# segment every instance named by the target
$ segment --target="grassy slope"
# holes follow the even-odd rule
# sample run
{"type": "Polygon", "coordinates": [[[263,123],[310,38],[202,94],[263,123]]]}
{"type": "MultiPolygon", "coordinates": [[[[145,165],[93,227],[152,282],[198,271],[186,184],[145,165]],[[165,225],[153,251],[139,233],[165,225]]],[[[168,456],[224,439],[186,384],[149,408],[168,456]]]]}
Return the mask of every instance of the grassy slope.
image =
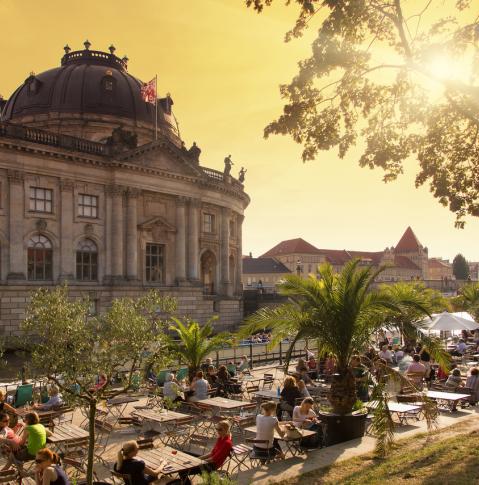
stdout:
{"type": "Polygon", "coordinates": [[[325,485],[329,484],[382,485],[406,484],[411,485],[466,485],[479,484],[479,430],[470,431],[464,434],[464,427],[460,425],[459,429],[448,428],[435,434],[428,439],[424,436],[419,436],[406,440],[399,441],[397,447],[386,460],[379,460],[370,455],[363,455],[299,477],[282,483],[286,485],[325,485]],[[463,431],[462,435],[454,435],[456,431],[463,431]]]}

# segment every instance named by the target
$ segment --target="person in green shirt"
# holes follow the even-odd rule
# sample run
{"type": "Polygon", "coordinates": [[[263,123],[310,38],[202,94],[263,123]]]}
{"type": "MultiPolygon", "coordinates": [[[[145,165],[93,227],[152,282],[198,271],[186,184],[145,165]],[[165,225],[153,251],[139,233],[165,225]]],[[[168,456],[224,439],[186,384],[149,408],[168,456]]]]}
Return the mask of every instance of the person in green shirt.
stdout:
{"type": "Polygon", "coordinates": [[[34,460],[37,452],[46,446],[47,436],[53,434],[41,424],[39,422],[39,415],[35,412],[28,412],[24,418],[25,428],[21,439],[17,446],[12,446],[12,452],[8,459],[4,469],[8,469],[12,464],[14,459],[20,462],[24,462],[34,460]]]}

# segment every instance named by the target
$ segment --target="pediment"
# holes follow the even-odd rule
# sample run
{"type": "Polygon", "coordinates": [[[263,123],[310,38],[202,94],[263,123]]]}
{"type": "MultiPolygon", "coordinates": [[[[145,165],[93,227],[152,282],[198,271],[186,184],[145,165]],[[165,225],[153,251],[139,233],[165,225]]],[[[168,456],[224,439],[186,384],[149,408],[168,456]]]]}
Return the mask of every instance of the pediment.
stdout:
{"type": "Polygon", "coordinates": [[[176,232],[176,227],[167,222],[163,217],[157,216],[149,219],[138,225],[139,230],[152,230],[156,228],[160,228],[162,230],[166,232],[176,232]]]}
{"type": "Polygon", "coordinates": [[[169,143],[162,140],[149,143],[127,151],[116,157],[120,161],[137,164],[142,166],[156,169],[172,173],[188,176],[202,176],[203,174],[199,167],[189,160],[188,153],[169,143]]]}

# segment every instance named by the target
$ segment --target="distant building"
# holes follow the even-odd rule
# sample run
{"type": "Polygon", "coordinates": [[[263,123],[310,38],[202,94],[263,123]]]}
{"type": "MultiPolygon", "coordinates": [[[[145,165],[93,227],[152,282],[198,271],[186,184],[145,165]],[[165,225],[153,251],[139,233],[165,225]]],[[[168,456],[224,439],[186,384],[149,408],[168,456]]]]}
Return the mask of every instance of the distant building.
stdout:
{"type": "Polygon", "coordinates": [[[352,259],[359,258],[362,264],[376,267],[387,266],[377,281],[395,281],[436,279],[441,280],[452,277],[452,268],[448,261],[438,258],[428,259],[428,249],[420,243],[412,229],[408,227],[396,246],[381,251],[373,252],[348,250],[320,249],[300,238],[282,241],[257,259],[268,258],[273,258],[277,261],[283,263],[290,271],[304,276],[317,273],[319,265],[326,262],[330,263],[337,272],[341,271],[345,264],[352,259]]]}
{"type": "Polygon", "coordinates": [[[479,262],[468,262],[469,270],[470,277],[472,281],[478,281],[479,279],[479,262]]]}
{"type": "Polygon", "coordinates": [[[274,289],[277,283],[288,274],[292,272],[282,263],[272,258],[263,257],[259,258],[255,258],[248,256],[243,258],[243,289],[263,289],[267,291],[274,289]]]}

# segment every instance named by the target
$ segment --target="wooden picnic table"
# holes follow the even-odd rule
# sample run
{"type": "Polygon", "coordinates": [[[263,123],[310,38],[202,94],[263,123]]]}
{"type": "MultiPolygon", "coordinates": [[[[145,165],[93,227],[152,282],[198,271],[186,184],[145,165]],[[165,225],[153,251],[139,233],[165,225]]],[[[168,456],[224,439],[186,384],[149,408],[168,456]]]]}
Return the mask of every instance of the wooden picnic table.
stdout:
{"type": "Polygon", "coordinates": [[[155,469],[161,466],[166,462],[166,465],[163,466],[163,473],[167,475],[183,472],[187,473],[192,469],[206,464],[206,461],[174,449],[168,446],[162,447],[150,450],[140,451],[138,458],[144,461],[147,466],[153,469],[155,469]]]}
{"type": "Polygon", "coordinates": [[[252,403],[251,402],[234,400],[220,397],[213,397],[215,398],[210,398],[197,401],[197,402],[215,409],[227,410],[231,410],[238,409],[252,403]]]}
{"type": "MultiPolygon", "coordinates": [[[[286,433],[283,437],[275,430],[274,433],[274,438],[285,443],[287,450],[294,456],[303,452],[300,447],[300,442],[303,438],[307,438],[315,435],[316,431],[305,429],[296,428],[301,436],[295,437],[288,437],[286,433]]],[[[245,431],[256,435],[257,431],[257,427],[255,426],[245,428],[245,431]]]]}
{"type": "Polygon", "coordinates": [[[139,401],[139,397],[125,396],[116,396],[116,397],[106,400],[107,406],[121,406],[121,405],[139,401]]]}
{"type": "Polygon", "coordinates": [[[158,423],[162,423],[174,421],[190,417],[189,415],[169,410],[158,411],[150,409],[137,409],[131,413],[136,416],[141,417],[146,420],[158,423]]]}
{"type": "Polygon", "coordinates": [[[47,441],[53,444],[66,443],[73,441],[77,441],[81,439],[89,437],[89,432],[78,426],[73,424],[66,423],[55,427],[54,431],[51,436],[47,437],[47,441]]]}

